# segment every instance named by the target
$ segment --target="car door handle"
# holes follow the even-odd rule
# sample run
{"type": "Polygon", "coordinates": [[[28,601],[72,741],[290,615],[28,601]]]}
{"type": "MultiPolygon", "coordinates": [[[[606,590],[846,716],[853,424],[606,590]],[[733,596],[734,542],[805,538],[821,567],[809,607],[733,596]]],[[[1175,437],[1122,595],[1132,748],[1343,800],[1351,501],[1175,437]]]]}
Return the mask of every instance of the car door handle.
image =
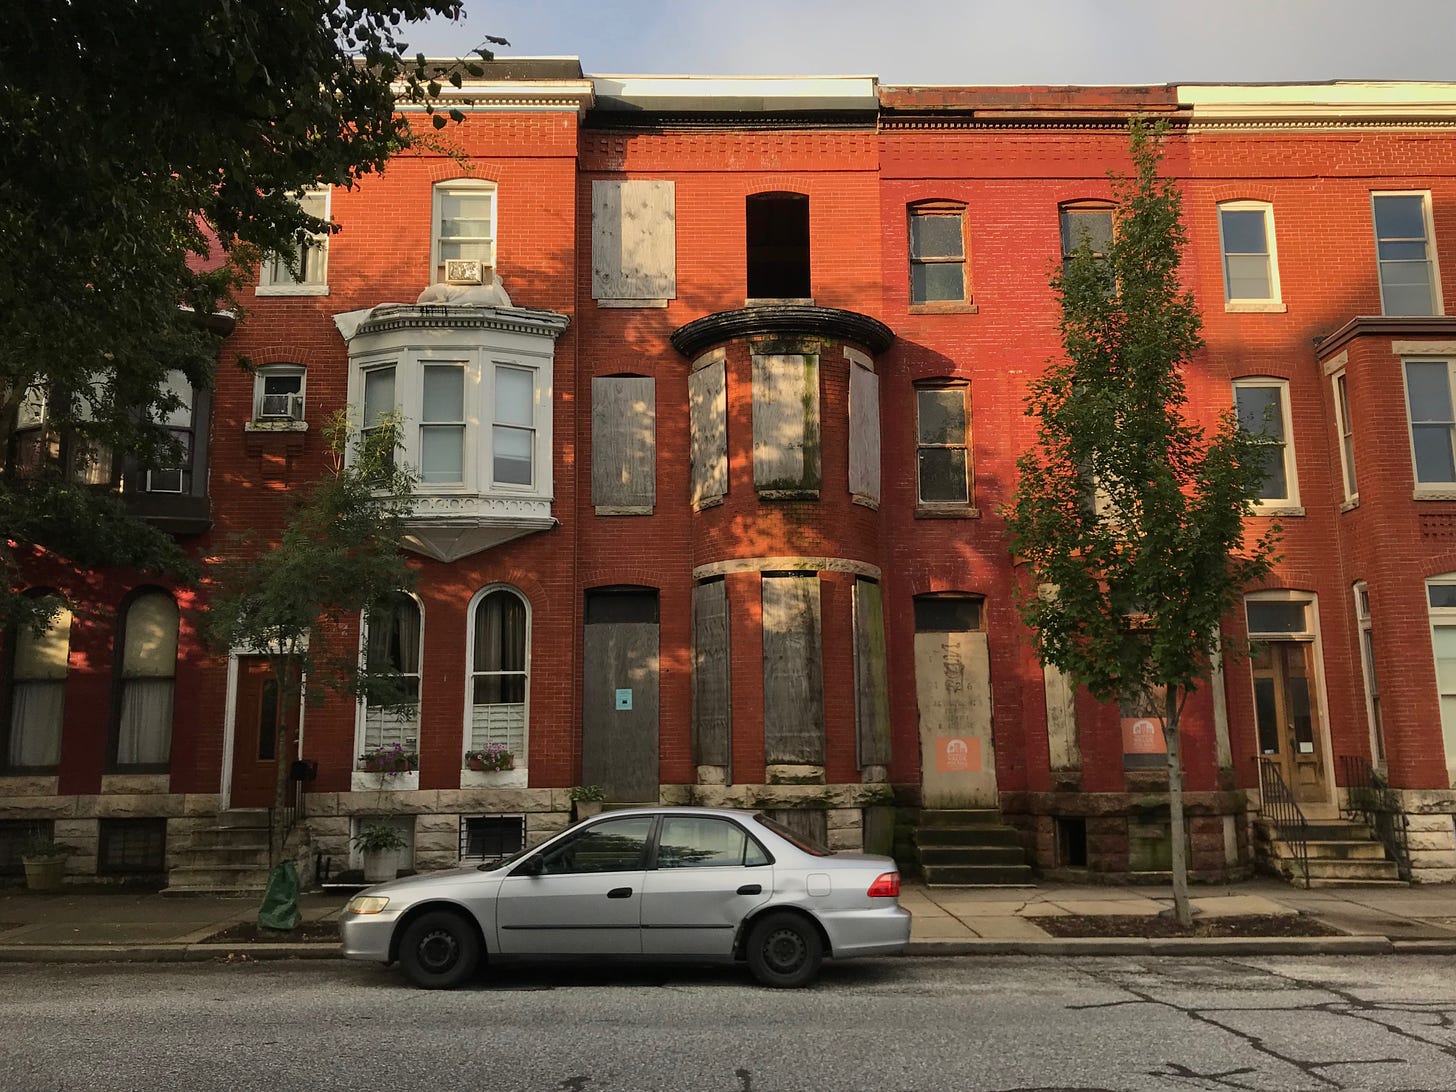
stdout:
{"type": "Polygon", "coordinates": [[[606,896],[610,899],[623,899],[631,897],[632,893],[632,888],[628,887],[620,887],[609,890],[606,896]]]}
{"type": "Polygon", "coordinates": [[[737,890],[737,895],[757,895],[762,893],[762,885],[756,884],[747,884],[739,887],[737,890]]]}

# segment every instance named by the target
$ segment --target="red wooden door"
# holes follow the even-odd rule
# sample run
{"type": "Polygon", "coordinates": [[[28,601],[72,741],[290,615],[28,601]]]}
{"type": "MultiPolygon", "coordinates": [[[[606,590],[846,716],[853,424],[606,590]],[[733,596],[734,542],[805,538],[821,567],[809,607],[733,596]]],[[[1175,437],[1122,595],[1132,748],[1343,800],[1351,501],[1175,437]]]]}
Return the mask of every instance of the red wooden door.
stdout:
{"type": "Polygon", "coordinates": [[[278,743],[277,720],[278,712],[277,687],[267,658],[254,656],[240,658],[237,692],[230,803],[232,807],[267,807],[273,805],[278,743]]]}

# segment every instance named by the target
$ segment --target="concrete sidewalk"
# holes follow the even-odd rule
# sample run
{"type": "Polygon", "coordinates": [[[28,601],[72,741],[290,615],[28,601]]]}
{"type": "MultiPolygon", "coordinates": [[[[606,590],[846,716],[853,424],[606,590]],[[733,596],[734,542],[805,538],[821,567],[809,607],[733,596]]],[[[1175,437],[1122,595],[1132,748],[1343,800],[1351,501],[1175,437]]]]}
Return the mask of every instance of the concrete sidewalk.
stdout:
{"type": "MultiPolygon", "coordinates": [[[[914,915],[911,955],[1004,954],[1334,954],[1418,952],[1456,955],[1456,889],[1447,887],[1329,888],[1308,891],[1272,881],[1252,881],[1225,886],[1198,886],[1193,889],[1195,911],[1204,916],[1307,914],[1343,932],[1331,937],[1149,939],[1144,937],[1054,938],[1037,924],[1048,917],[1062,915],[1120,915],[1149,917],[1171,907],[1171,895],[1164,887],[1063,885],[1047,883],[1029,888],[905,888],[901,901],[914,915]]],[[[232,926],[256,920],[258,900],[211,897],[164,897],[155,893],[90,891],[43,893],[0,891],[0,961],[166,961],[337,957],[334,943],[208,944],[204,939],[232,926]]],[[[346,893],[305,894],[301,908],[306,921],[327,921],[337,916],[349,897],[346,893]]]]}

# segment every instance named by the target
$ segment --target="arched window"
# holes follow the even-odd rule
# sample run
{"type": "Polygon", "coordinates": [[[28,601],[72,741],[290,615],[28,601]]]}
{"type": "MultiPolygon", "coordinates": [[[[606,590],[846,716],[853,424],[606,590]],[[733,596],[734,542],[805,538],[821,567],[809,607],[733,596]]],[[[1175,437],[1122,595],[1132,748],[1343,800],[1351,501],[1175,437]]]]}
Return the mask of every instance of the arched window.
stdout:
{"type": "Polygon", "coordinates": [[[150,768],[164,770],[169,763],[177,654],[179,612],[175,600],[164,591],[152,588],[134,596],[125,610],[120,638],[121,644],[118,716],[114,756],[117,769],[150,768]]]}
{"type": "Polygon", "coordinates": [[[45,596],[58,606],[47,630],[39,634],[27,626],[20,626],[13,634],[13,654],[8,723],[8,740],[5,753],[7,768],[14,770],[51,770],[59,765],[72,614],[52,596],[45,596]]]}
{"type": "Polygon", "coordinates": [[[471,669],[469,689],[468,750],[484,749],[490,743],[503,744],[516,758],[517,768],[525,764],[529,655],[529,613],[525,599],[514,588],[496,587],[481,593],[474,606],[471,619],[471,669]]]}
{"type": "Polygon", "coordinates": [[[422,611],[416,599],[402,591],[391,594],[386,604],[370,612],[365,620],[365,673],[377,686],[371,688],[363,703],[361,753],[397,743],[408,751],[417,752],[419,736],[420,669],[422,652],[422,611]]]}

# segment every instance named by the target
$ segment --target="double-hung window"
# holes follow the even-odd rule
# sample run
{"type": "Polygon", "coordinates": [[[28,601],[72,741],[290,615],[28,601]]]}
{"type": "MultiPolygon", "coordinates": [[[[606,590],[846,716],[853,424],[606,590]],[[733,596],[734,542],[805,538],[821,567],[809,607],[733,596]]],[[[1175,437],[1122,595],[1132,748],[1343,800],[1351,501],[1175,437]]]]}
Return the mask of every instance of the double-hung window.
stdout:
{"type": "Polygon", "coordinates": [[[426,363],[423,367],[423,388],[419,430],[419,477],[422,485],[462,484],[464,480],[465,438],[465,369],[462,365],[426,363]]]}
{"type": "Polygon", "coordinates": [[[1406,359],[1404,366],[1416,490],[1435,487],[1445,490],[1456,488],[1456,411],[1453,407],[1452,361],[1437,359],[1406,359]]]}
{"type": "Polygon", "coordinates": [[[1218,206],[1226,307],[1230,310],[1266,310],[1281,306],[1272,206],[1264,202],[1248,201],[1228,201],[1218,206]]]}
{"type": "Polygon", "coordinates": [[[300,422],[304,417],[305,370],[301,365],[271,364],[259,368],[254,377],[254,404],[253,417],[255,422],[300,422]]]}
{"type": "Polygon", "coordinates": [[[1340,441],[1340,455],[1344,496],[1346,502],[1358,501],[1358,490],[1353,440],[1353,428],[1348,390],[1347,372],[1342,371],[1332,376],[1332,384],[1337,425],[1340,441]]]}
{"type": "Polygon", "coordinates": [[[1456,573],[1450,573],[1428,579],[1426,583],[1433,648],[1434,665],[1446,764],[1448,775],[1456,771],[1456,573]]]}
{"type": "Polygon", "coordinates": [[[919,505],[935,507],[953,506],[963,509],[971,504],[971,472],[969,447],[970,421],[967,384],[946,384],[919,386],[915,389],[916,401],[918,498],[919,505]]]}
{"type": "Polygon", "coordinates": [[[1062,206],[1059,210],[1062,267],[1065,272],[1079,248],[1085,244],[1090,250],[1094,261],[1103,275],[1108,291],[1112,291],[1112,278],[1109,267],[1109,253],[1113,244],[1114,222],[1113,207],[1102,204],[1075,204],[1062,206]]]}
{"type": "Polygon", "coordinates": [[[166,427],[180,454],[163,455],[157,466],[149,470],[147,476],[147,491],[154,493],[190,493],[194,420],[194,391],[183,372],[175,370],[169,372],[160,390],[172,405],[168,409],[157,408],[157,422],[166,427]]]}
{"type": "Polygon", "coordinates": [[[1255,377],[1235,380],[1233,386],[1238,419],[1242,429],[1259,439],[1263,452],[1263,481],[1256,499],[1266,508],[1291,508],[1299,506],[1299,500],[1288,393],[1288,381],[1279,378],[1255,377]]]}
{"type": "Polygon", "coordinates": [[[534,452],[537,443],[534,421],[536,373],[533,369],[497,364],[494,368],[494,408],[492,428],[493,454],[492,474],[494,483],[501,485],[531,487],[535,480],[534,452]]]}
{"type": "Polygon", "coordinates": [[[434,282],[447,280],[447,261],[479,262],[483,282],[490,283],[490,272],[495,268],[496,212],[496,185],[492,182],[473,179],[459,179],[435,184],[433,195],[433,218],[432,263],[434,282]]]}
{"type": "Polygon", "coordinates": [[[1441,313],[1441,302],[1437,277],[1429,193],[1373,193],[1372,204],[1383,315],[1414,316],[1436,315],[1441,313]]]}
{"type": "Polygon", "coordinates": [[[966,271],[965,208],[941,201],[913,206],[908,210],[911,305],[962,304],[971,302],[966,271]]]}
{"type": "MultiPolygon", "coordinates": [[[[304,233],[290,248],[288,253],[269,255],[262,263],[258,295],[327,295],[327,274],[328,232],[304,233]]],[[[305,190],[297,196],[297,202],[306,214],[326,222],[330,215],[330,188],[316,187],[305,190]]]]}

